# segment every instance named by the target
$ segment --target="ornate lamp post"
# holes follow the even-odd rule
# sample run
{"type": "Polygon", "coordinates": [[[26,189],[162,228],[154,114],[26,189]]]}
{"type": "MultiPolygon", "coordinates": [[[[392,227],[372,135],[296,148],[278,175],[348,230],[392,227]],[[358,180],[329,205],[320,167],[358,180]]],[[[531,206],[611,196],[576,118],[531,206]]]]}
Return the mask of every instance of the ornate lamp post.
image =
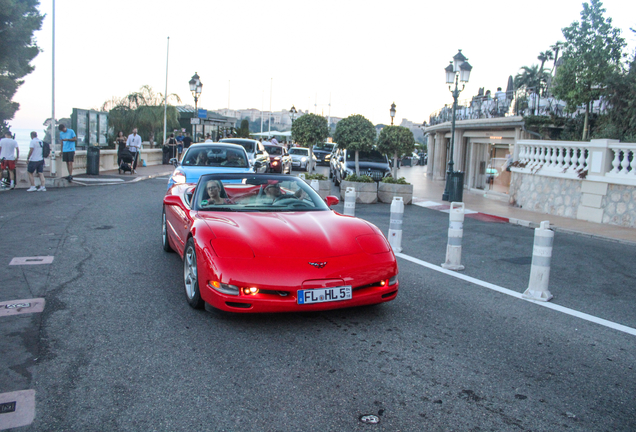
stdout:
{"type": "Polygon", "coordinates": [[[394,119],[396,112],[396,107],[395,103],[392,103],[390,111],[391,121],[391,125],[392,127],[394,123],[394,119]]]}
{"type": "Polygon", "coordinates": [[[445,68],[446,74],[446,80],[453,97],[451,136],[450,154],[446,179],[446,186],[442,198],[445,201],[462,201],[463,195],[463,172],[454,172],[453,152],[454,154],[455,123],[458,95],[464,90],[465,85],[468,81],[472,67],[466,60],[460,49],[457,54],[453,57],[453,61],[445,68]],[[463,82],[461,90],[458,87],[458,81],[463,82]],[[455,86],[453,90],[451,87],[454,81],[455,86]]]}
{"type": "Polygon", "coordinates": [[[297,111],[294,105],[293,105],[289,112],[290,112],[290,116],[292,124],[292,128],[293,127],[293,123],[295,119],[297,112],[297,111]]]}
{"type": "MultiPolygon", "coordinates": [[[[198,119],[198,111],[197,107],[198,99],[202,91],[202,84],[200,78],[196,72],[194,74],[189,82],[190,91],[191,91],[194,98],[195,104],[195,115],[198,119]]],[[[192,138],[196,141],[196,126],[197,125],[193,124],[193,134],[192,138]]]]}

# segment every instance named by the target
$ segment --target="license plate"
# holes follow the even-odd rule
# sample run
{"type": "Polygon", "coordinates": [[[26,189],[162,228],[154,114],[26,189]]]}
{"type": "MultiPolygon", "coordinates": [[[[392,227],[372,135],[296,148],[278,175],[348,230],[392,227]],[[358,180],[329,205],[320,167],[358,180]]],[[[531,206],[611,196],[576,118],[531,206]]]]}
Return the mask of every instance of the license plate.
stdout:
{"type": "Polygon", "coordinates": [[[300,162],[293,162],[292,165],[295,166],[299,166],[300,164],[300,162]]]}
{"type": "Polygon", "coordinates": [[[309,304],[326,302],[346,300],[352,299],[352,290],[351,286],[340,286],[342,287],[322,288],[318,289],[298,290],[298,304],[309,304]]]}

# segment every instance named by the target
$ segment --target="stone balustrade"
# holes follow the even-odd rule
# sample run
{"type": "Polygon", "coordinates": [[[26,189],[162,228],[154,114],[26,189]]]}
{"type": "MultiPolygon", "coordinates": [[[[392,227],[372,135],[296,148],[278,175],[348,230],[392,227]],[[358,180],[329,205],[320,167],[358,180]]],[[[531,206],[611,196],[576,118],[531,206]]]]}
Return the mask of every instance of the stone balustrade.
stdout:
{"type": "Polygon", "coordinates": [[[632,227],[636,227],[636,162],[634,158],[636,151],[636,144],[604,139],[585,142],[523,140],[517,141],[515,161],[511,167],[512,175],[510,190],[510,200],[512,204],[528,209],[556,215],[603,223],[632,227]]]}

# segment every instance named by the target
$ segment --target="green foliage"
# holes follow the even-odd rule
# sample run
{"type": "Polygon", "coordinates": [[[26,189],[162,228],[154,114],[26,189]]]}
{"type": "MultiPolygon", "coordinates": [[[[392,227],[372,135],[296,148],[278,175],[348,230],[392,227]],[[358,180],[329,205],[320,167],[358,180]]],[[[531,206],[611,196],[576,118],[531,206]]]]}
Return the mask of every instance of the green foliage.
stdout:
{"type": "Polygon", "coordinates": [[[292,128],[292,138],[300,144],[311,149],[315,144],[324,142],[328,136],[328,127],[326,118],[315,114],[308,114],[302,116],[294,121],[292,128]]]}
{"type": "Polygon", "coordinates": [[[328,180],[328,178],[323,174],[315,173],[317,174],[305,174],[305,178],[308,180],[328,180]]]}
{"type": "Polygon", "coordinates": [[[249,138],[250,129],[249,126],[249,120],[245,118],[241,121],[240,127],[237,130],[237,137],[244,138],[249,138]]]}
{"type": "Polygon", "coordinates": [[[521,89],[531,90],[535,92],[540,91],[545,88],[545,84],[548,80],[549,74],[537,65],[530,66],[523,66],[518,74],[514,77],[514,90],[521,89]]]}
{"type": "Polygon", "coordinates": [[[44,17],[38,12],[39,0],[17,0],[7,1],[0,1],[0,132],[3,133],[8,129],[7,122],[12,119],[19,108],[19,103],[11,101],[17,90],[25,82],[21,79],[31,73],[35,68],[29,63],[37,56],[40,51],[33,36],[34,32],[41,29],[42,22],[44,17]]]}
{"type": "Polygon", "coordinates": [[[369,183],[373,183],[374,182],[373,178],[367,175],[362,175],[350,174],[343,180],[351,182],[369,183]]]}
{"type": "Polygon", "coordinates": [[[605,11],[600,0],[591,0],[591,4],[583,3],[583,9],[580,22],[574,22],[568,27],[561,29],[566,40],[563,49],[563,64],[558,68],[553,91],[554,95],[568,104],[568,111],[573,112],[578,106],[586,105],[599,98],[609,76],[622,70],[623,50],[626,44],[624,39],[620,36],[621,30],[613,27],[611,18],[606,18],[602,15],[605,11]]]}
{"type": "MultiPolygon", "coordinates": [[[[130,134],[133,128],[138,128],[138,132],[142,139],[147,139],[152,142],[156,140],[162,143],[166,140],[163,136],[164,104],[164,96],[160,93],[155,93],[151,87],[147,85],[141,88],[139,92],[133,92],[121,98],[113,98],[103,104],[102,111],[109,111],[109,126],[113,128],[115,135],[121,130],[126,135],[130,134]]],[[[179,128],[179,114],[174,106],[168,104],[166,121],[168,134],[175,128],[179,128]]],[[[180,98],[175,94],[168,95],[168,101],[181,102],[180,98]]]]}
{"type": "Polygon", "coordinates": [[[398,184],[409,185],[410,183],[406,181],[404,177],[397,179],[394,177],[386,177],[382,179],[381,182],[391,184],[398,184]]]}
{"type": "Polygon", "coordinates": [[[383,153],[393,156],[394,160],[393,177],[397,176],[397,164],[396,162],[398,157],[405,154],[409,155],[415,150],[415,144],[413,134],[408,128],[401,126],[388,126],[383,128],[378,139],[378,150],[383,153]]]}
{"type": "Polygon", "coordinates": [[[352,115],[338,122],[334,136],[334,141],[338,143],[338,147],[347,149],[353,151],[368,151],[372,149],[376,138],[376,130],[372,123],[362,115],[352,115]]]}

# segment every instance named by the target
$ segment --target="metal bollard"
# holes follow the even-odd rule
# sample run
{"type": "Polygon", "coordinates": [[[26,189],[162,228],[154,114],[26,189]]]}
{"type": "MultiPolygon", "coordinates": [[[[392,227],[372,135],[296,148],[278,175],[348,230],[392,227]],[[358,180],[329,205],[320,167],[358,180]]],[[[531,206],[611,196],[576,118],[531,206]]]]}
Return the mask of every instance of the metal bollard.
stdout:
{"type": "Polygon", "coordinates": [[[315,179],[313,180],[311,180],[311,186],[317,193],[319,190],[319,181],[315,179]]]}
{"type": "Polygon", "coordinates": [[[530,278],[528,288],[523,294],[523,298],[547,302],[554,297],[548,289],[551,259],[553,246],[554,232],[549,227],[549,221],[542,221],[539,228],[535,228],[535,233],[530,278]]]}
{"type": "Polygon", "coordinates": [[[354,187],[347,187],[345,192],[344,215],[355,216],[355,212],[356,194],[354,187]]]}
{"type": "Polygon", "coordinates": [[[445,269],[454,270],[464,270],[465,267],[461,264],[462,243],[463,231],[464,211],[465,207],[463,202],[452,202],[450,206],[449,219],[448,239],[446,257],[446,262],[440,265],[445,269]]]}
{"type": "Polygon", "coordinates": [[[401,252],[402,250],[401,244],[402,240],[402,229],[404,209],[404,204],[403,197],[393,197],[390,212],[390,224],[388,234],[389,242],[394,252],[401,252]]]}

